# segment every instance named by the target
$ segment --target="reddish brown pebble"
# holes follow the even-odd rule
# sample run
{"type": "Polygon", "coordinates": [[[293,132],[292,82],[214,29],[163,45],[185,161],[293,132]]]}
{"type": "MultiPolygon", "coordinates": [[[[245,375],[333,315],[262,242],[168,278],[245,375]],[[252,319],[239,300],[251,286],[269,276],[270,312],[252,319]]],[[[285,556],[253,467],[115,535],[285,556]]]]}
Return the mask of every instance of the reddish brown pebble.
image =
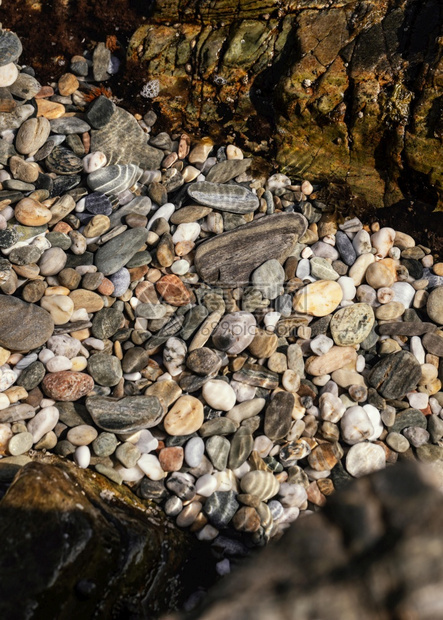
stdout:
{"type": "Polygon", "coordinates": [[[326,498],[321,492],[318,486],[316,481],[314,481],[306,488],[308,499],[310,502],[317,506],[323,506],[326,502],[326,498]]]}
{"type": "Polygon", "coordinates": [[[190,293],[178,276],[171,274],[163,277],[156,283],[156,290],[163,299],[164,302],[174,306],[180,306],[187,305],[191,299],[190,293]]]}
{"type": "Polygon", "coordinates": [[[69,402],[78,400],[93,390],[94,386],[93,378],[89,375],[83,373],[70,371],[62,371],[48,374],[44,378],[42,384],[45,394],[49,397],[59,401],[69,402]]]}
{"type": "Polygon", "coordinates": [[[39,387],[34,388],[28,392],[28,396],[27,397],[23,402],[32,406],[35,408],[39,406],[44,396],[39,387]]]}
{"type": "Polygon", "coordinates": [[[85,154],[88,154],[90,150],[90,136],[89,132],[86,132],[82,134],[81,137],[85,151],[85,154]]]}
{"type": "Polygon", "coordinates": [[[71,226],[67,223],[63,221],[59,221],[53,228],[53,232],[60,232],[66,234],[67,234],[73,230],[71,226]]]}
{"type": "Polygon", "coordinates": [[[38,99],[50,97],[54,95],[54,90],[52,87],[48,86],[43,86],[40,90],[33,98],[38,99]]]}
{"type": "Polygon", "coordinates": [[[160,464],[163,470],[167,472],[178,471],[180,470],[183,464],[184,452],[182,447],[166,447],[161,450],[158,456],[160,464]]]}
{"type": "Polygon", "coordinates": [[[130,274],[130,278],[131,282],[139,281],[148,272],[149,268],[146,264],[141,266],[128,269],[128,270],[130,274]]]}
{"type": "Polygon", "coordinates": [[[115,288],[114,285],[108,278],[104,278],[103,280],[97,289],[97,292],[103,295],[109,296],[113,294],[115,288]]]}

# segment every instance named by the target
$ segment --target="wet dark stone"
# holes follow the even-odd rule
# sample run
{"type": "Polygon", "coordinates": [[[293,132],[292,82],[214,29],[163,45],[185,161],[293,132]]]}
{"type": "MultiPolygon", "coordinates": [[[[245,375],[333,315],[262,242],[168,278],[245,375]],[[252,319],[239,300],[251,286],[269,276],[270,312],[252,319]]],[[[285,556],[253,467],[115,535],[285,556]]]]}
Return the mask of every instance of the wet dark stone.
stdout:
{"type": "Polygon", "coordinates": [[[240,506],[235,498],[236,494],[234,491],[215,491],[206,501],[203,509],[212,524],[217,528],[222,529],[226,527],[229,523],[240,506]]]}
{"type": "Polygon", "coordinates": [[[292,413],[295,400],[293,394],[286,392],[278,392],[273,398],[268,405],[265,412],[264,429],[265,435],[272,440],[276,440],[284,438],[286,436],[290,429],[292,421],[292,413]]]}
{"type": "Polygon", "coordinates": [[[104,127],[108,124],[115,110],[115,104],[108,98],[100,94],[90,105],[85,115],[86,119],[94,129],[100,129],[104,127]]]}
{"type": "Polygon", "coordinates": [[[252,452],[254,441],[252,434],[247,427],[240,427],[231,439],[231,447],[229,455],[228,465],[229,469],[233,470],[241,466],[248,458],[252,452]]]}
{"type": "Polygon", "coordinates": [[[21,373],[17,380],[16,384],[21,386],[29,392],[31,390],[39,385],[43,379],[45,375],[45,367],[41,362],[37,360],[24,369],[21,373]]]}
{"type": "Polygon", "coordinates": [[[90,213],[95,215],[100,214],[109,216],[112,212],[112,206],[110,201],[108,197],[104,194],[100,192],[92,192],[85,197],[85,209],[90,213]]]}

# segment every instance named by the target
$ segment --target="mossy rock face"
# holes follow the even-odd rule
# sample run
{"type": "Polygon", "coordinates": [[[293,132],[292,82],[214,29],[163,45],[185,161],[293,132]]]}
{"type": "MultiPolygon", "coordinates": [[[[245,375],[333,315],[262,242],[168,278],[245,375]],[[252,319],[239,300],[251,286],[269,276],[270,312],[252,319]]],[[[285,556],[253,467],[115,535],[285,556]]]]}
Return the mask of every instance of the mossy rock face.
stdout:
{"type": "Polygon", "coordinates": [[[230,136],[254,154],[274,157],[281,170],[295,177],[305,176],[318,181],[347,182],[352,192],[378,207],[394,205],[420,184],[428,186],[430,199],[438,209],[443,208],[443,160],[441,156],[443,131],[443,57],[441,44],[442,10],[438,0],[405,0],[400,3],[376,0],[361,2],[328,2],[321,0],[294,0],[276,9],[275,3],[267,0],[247,1],[222,0],[216,3],[199,0],[158,0],[150,23],[134,33],[128,51],[129,66],[136,65],[148,79],[160,79],[160,94],[156,101],[173,128],[184,128],[195,134],[203,130],[219,139],[230,136]]]}
{"type": "Polygon", "coordinates": [[[183,574],[187,575],[187,588],[194,578],[194,589],[203,577],[192,564],[198,546],[203,559],[206,553],[194,537],[176,528],[154,504],[140,499],[127,487],[116,485],[92,470],[83,470],[58,457],[44,457],[39,461],[31,462],[21,469],[0,503],[0,529],[2,540],[0,551],[0,615],[4,618],[99,618],[126,617],[122,614],[131,612],[140,617],[155,617],[180,605],[184,595],[183,574]]]}

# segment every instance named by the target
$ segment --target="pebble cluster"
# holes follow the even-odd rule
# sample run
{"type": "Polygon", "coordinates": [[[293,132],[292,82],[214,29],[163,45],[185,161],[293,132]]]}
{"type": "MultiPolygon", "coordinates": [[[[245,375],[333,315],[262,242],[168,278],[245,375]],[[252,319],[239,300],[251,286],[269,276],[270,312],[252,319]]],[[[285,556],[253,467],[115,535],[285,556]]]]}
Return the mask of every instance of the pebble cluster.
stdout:
{"type": "Polygon", "coordinates": [[[324,504],[328,495],[352,476],[361,476],[401,459],[443,460],[443,263],[434,261],[431,251],[404,233],[373,223],[369,228],[356,218],[340,221],[318,198],[310,181],[294,182],[283,174],[266,175],[233,144],[216,148],[208,138],[193,143],[188,135],[151,134],[155,113],[133,116],[102,94],[91,100],[92,84],[107,79],[117,64],[103,43],[90,55],[73,57],[69,71],[53,86],[40,86],[31,68],[17,64],[22,48],[17,35],[0,30],[0,431],[0,468],[25,463],[35,450],[52,451],[133,488],[140,496],[158,501],[179,526],[190,529],[230,555],[278,535],[301,514],[324,504]]]}

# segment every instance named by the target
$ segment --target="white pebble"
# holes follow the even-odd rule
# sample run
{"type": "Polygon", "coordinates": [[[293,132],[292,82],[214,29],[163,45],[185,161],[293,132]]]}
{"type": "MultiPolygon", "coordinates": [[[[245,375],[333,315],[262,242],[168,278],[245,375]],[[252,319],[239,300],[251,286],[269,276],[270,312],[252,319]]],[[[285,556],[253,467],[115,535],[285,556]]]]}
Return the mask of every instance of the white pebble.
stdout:
{"type": "Polygon", "coordinates": [[[210,380],[203,385],[202,394],[204,399],[209,406],[216,410],[228,411],[234,407],[236,400],[235,392],[229,384],[222,380],[210,380]]]}
{"type": "Polygon", "coordinates": [[[341,286],[343,294],[343,300],[348,301],[353,300],[356,294],[356,288],[353,281],[351,277],[345,276],[341,276],[337,281],[340,286],[341,286]]]}
{"type": "Polygon", "coordinates": [[[177,275],[183,275],[187,273],[189,271],[190,265],[188,261],[184,259],[183,259],[176,261],[172,264],[171,268],[171,272],[177,275]]]}
{"type": "Polygon", "coordinates": [[[372,435],[375,431],[367,413],[361,406],[351,406],[346,411],[340,421],[341,432],[343,439],[347,444],[352,445],[363,441],[372,435]]]}
{"type": "Polygon", "coordinates": [[[46,348],[45,348],[40,351],[39,356],[38,356],[40,361],[46,366],[47,362],[55,356],[54,352],[46,348]]]}
{"type": "Polygon", "coordinates": [[[370,236],[368,232],[362,229],[355,236],[352,242],[355,252],[359,255],[365,254],[371,252],[372,248],[370,236]]]}
{"type": "Polygon", "coordinates": [[[384,227],[375,233],[371,235],[371,240],[372,246],[376,249],[377,257],[382,258],[386,257],[390,251],[393,246],[395,238],[395,230],[388,227],[384,227]]]}
{"type": "Polygon", "coordinates": [[[143,471],[148,478],[155,481],[163,479],[166,475],[162,468],[158,459],[155,455],[151,454],[143,454],[137,462],[137,466],[143,471]]]}
{"type": "Polygon", "coordinates": [[[369,404],[367,404],[362,406],[367,415],[374,429],[374,431],[368,438],[369,441],[374,441],[379,438],[382,433],[384,428],[381,419],[380,413],[377,408],[369,404]]]}
{"type": "Polygon", "coordinates": [[[46,369],[50,372],[58,372],[67,370],[71,370],[72,366],[72,361],[66,357],[61,355],[56,355],[48,360],[46,364],[46,369]]]}
{"type": "Polygon", "coordinates": [[[331,348],[334,344],[333,340],[325,335],[324,334],[320,334],[310,341],[310,347],[313,353],[320,356],[327,353],[331,348]]]}
{"type": "Polygon", "coordinates": [[[184,453],[184,457],[185,461],[189,467],[193,468],[199,466],[202,460],[204,454],[205,448],[204,440],[199,437],[193,437],[188,440],[185,446],[184,453]]]}
{"type": "Polygon", "coordinates": [[[425,358],[426,354],[420,337],[418,336],[412,336],[410,339],[410,350],[420,364],[425,364],[425,358]]]}
{"type": "Polygon", "coordinates": [[[395,282],[391,287],[394,292],[394,296],[393,301],[400,302],[404,305],[405,308],[409,308],[414,298],[416,290],[407,282],[395,282]]]}
{"type": "Polygon", "coordinates": [[[16,65],[12,62],[7,64],[0,67],[0,87],[4,87],[11,86],[16,80],[18,76],[18,70],[16,65]]]}
{"type": "Polygon", "coordinates": [[[197,494],[201,495],[204,497],[209,497],[212,493],[216,491],[217,487],[217,481],[215,477],[210,474],[206,474],[197,479],[195,485],[195,489],[197,494]]]}
{"type": "Polygon", "coordinates": [[[172,203],[166,203],[160,207],[154,214],[149,221],[147,226],[147,230],[150,230],[155,220],[161,217],[168,221],[171,216],[175,210],[175,205],[172,203]]]}
{"type": "Polygon", "coordinates": [[[107,163],[107,157],[103,152],[99,151],[94,152],[90,153],[83,158],[83,168],[86,173],[90,173],[94,171],[104,167],[107,163]]]}
{"type": "Polygon", "coordinates": [[[50,406],[42,409],[28,423],[28,431],[33,435],[34,443],[37,443],[45,434],[54,429],[59,419],[59,410],[54,406],[50,406]]]}
{"type": "Polygon", "coordinates": [[[198,238],[201,229],[200,225],[196,222],[189,223],[183,223],[178,225],[176,230],[172,237],[172,240],[174,244],[181,242],[188,241],[194,241],[198,238]]]}
{"type": "Polygon", "coordinates": [[[410,392],[406,394],[406,396],[412,408],[421,410],[426,409],[429,403],[429,397],[426,393],[414,392],[410,392]]]}
{"type": "Polygon", "coordinates": [[[86,469],[90,465],[91,455],[89,447],[85,445],[76,448],[74,455],[74,460],[78,467],[86,469]]]}

